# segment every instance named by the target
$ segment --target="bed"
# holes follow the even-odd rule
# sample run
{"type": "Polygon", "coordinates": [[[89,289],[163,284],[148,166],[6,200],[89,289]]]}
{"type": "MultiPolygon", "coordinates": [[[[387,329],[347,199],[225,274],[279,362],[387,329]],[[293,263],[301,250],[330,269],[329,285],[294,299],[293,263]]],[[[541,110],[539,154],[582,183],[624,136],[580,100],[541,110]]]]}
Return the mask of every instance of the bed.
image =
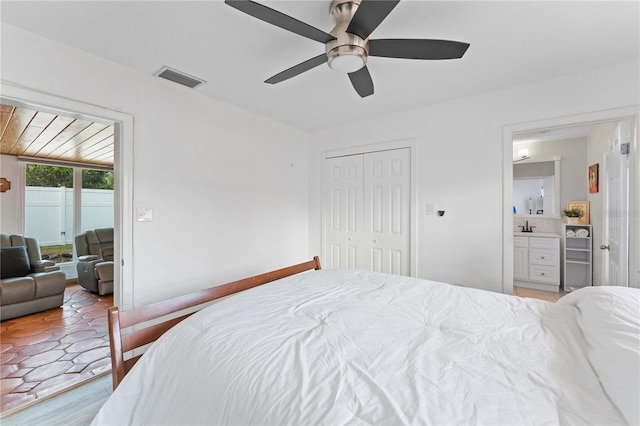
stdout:
{"type": "Polygon", "coordinates": [[[94,425],[139,424],[294,424],[298,425],[341,424],[638,424],[640,394],[640,293],[637,289],[593,287],[578,290],[553,303],[500,294],[420,279],[355,270],[322,270],[317,258],[311,261],[133,311],[109,313],[115,390],[94,419],[94,425]],[[213,302],[192,315],[179,316],[164,327],[152,322],[144,338],[123,332],[133,325],[204,301],[213,302]],[[158,338],[137,361],[124,360],[125,352],[158,338]]]}

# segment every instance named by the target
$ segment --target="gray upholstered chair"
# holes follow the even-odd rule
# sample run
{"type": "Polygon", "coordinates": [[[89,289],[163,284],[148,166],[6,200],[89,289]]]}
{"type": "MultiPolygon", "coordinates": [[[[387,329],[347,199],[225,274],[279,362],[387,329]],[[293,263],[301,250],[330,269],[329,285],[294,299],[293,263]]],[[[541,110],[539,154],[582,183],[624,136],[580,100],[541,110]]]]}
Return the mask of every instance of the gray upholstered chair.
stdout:
{"type": "Polygon", "coordinates": [[[38,239],[16,235],[0,234],[0,320],[5,320],[59,307],[63,305],[66,282],[66,276],[53,261],[42,260],[38,239]]]}
{"type": "Polygon", "coordinates": [[[114,237],[113,228],[101,228],[93,230],[89,230],[75,237],[76,252],[78,256],[77,268],[79,284],[89,291],[103,295],[113,293],[113,281],[114,267],[113,263],[114,255],[114,237]]]}

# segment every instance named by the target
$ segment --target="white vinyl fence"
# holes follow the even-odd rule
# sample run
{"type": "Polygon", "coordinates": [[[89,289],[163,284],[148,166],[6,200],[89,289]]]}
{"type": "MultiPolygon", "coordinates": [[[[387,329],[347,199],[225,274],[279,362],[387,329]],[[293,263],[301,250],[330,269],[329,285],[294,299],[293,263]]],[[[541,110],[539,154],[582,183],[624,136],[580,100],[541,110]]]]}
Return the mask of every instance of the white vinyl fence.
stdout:
{"type": "MultiPolygon", "coordinates": [[[[25,235],[37,238],[41,246],[71,244],[75,236],[73,229],[73,188],[60,188],[38,187],[28,186],[26,190],[25,205],[25,235]]],[[[113,227],[114,219],[113,196],[113,190],[83,189],[82,194],[81,223],[81,231],[105,227],[113,227]]]]}

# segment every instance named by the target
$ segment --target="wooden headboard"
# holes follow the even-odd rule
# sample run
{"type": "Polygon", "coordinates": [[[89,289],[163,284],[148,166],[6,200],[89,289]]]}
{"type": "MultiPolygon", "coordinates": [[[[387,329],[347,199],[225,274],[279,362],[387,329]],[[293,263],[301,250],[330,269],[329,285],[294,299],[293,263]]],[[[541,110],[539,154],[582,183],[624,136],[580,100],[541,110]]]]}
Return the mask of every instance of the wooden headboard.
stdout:
{"type": "Polygon", "coordinates": [[[191,293],[149,305],[121,312],[118,307],[111,307],[108,311],[108,323],[112,369],[113,389],[115,389],[127,373],[142,355],[133,356],[125,360],[125,353],[140,348],[154,341],[172,327],[196,311],[158,323],[154,321],[164,317],[168,317],[177,312],[190,308],[248,289],[292,275],[313,269],[317,270],[321,269],[319,257],[315,256],[312,260],[277,270],[191,293]],[[137,326],[127,333],[123,333],[123,329],[137,326]],[[143,324],[154,320],[153,324],[143,324]]]}

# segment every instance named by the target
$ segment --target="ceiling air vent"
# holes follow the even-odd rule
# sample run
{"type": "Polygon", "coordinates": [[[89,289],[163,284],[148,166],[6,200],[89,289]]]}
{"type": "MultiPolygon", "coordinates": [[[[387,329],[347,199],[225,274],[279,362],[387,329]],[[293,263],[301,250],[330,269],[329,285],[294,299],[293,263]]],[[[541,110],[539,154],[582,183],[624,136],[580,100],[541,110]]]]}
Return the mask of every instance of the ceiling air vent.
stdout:
{"type": "Polygon", "coordinates": [[[183,72],[164,66],[154,74],[154,75],[174,82],[188,87],[190,88],[194,88],[206,82],[205,81],[189,75],[183,72]]]}

